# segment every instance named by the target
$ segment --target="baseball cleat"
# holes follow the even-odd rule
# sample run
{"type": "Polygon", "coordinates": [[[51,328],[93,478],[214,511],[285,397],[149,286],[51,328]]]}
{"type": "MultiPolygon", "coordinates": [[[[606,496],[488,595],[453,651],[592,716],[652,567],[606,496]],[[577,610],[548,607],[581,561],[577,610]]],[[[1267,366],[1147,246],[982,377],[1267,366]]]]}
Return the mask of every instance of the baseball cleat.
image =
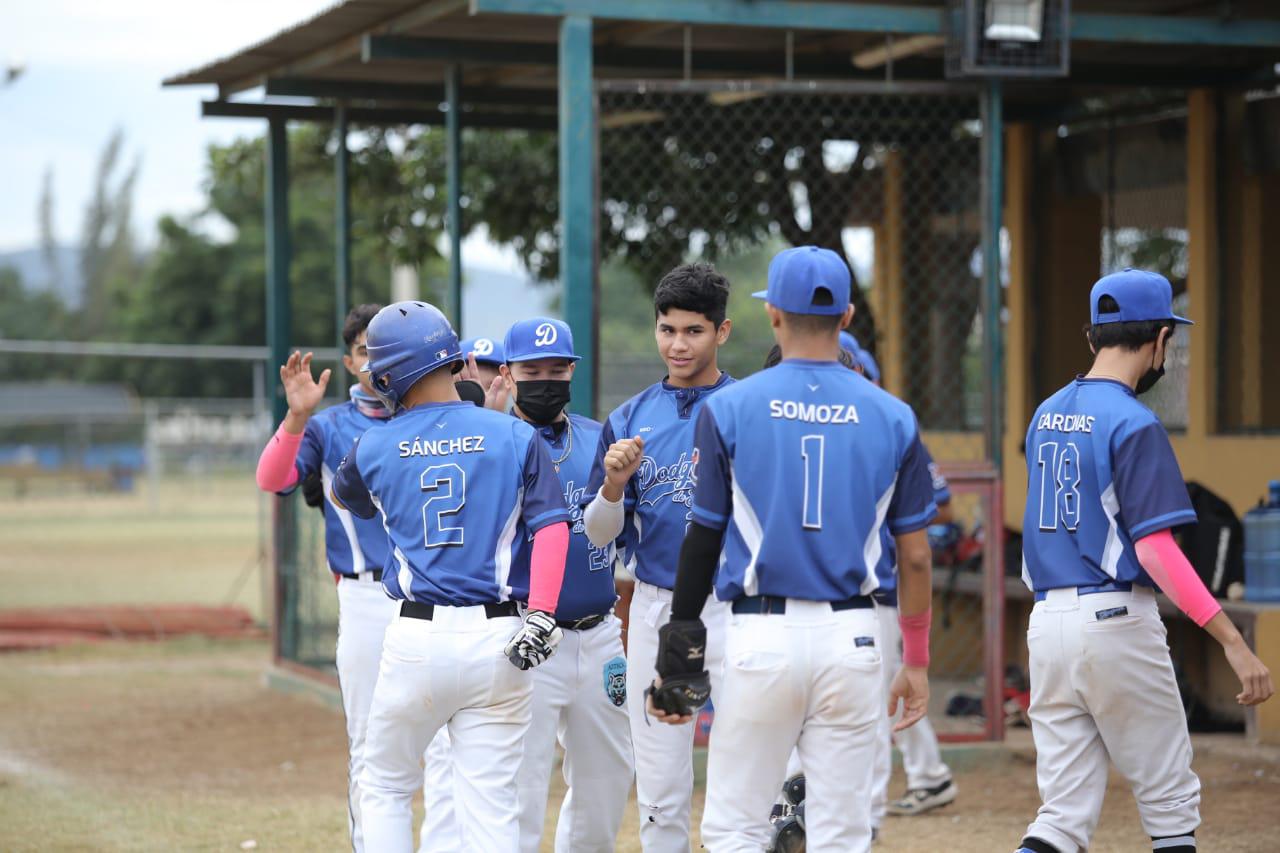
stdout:
{"type": "Polygon", "coordinates": [[[902,798],[888,804],[887,810],[889,814],[900,816],[910,816],[917,815],[948,804],[955,800],[959,790],[952,780],[949,780],[933,788],[924,788],[908,790],[902,798]]]}

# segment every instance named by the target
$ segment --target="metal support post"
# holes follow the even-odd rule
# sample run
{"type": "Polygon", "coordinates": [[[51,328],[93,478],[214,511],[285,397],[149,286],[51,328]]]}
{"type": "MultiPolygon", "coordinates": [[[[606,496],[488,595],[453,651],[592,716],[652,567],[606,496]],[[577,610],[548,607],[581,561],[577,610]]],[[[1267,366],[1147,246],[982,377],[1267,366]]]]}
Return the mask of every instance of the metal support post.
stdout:
{"type": "Polygon", "coordinates": [[[454,330],[463,336],[462,271],[461,244],[462,240],[461,176],[461,66],[455,63],[448,66],[445,83],[447,109],[446,118],[446,151],[448,226],[450,247],[449,270],[449,303],[454,330]]]}
{"type": "MultiPolygon", "coordinates": [[[[335,128],[337,147],[335,158],[335,229],[335,343],[341,355],[346,353],[342,336],[344,321],[350,305],[352,272],[351,252],[350,203],[348,129],[348,117],[345,105],[336,107],[335,128]]],[[[346,392],[342,382],[333,382],[340,398],[345,396],[346,392]]],[[[335,366],[335,371],[341,371],[340,366],[335,366]]]]}
{"type": "Polygon", "coordinates": [[[595,174],[596,154],[595,99],[593,83],[592,19],[584,16],[570,14],[561,21],[559,39],[559,180],[561,239],[560,265],[565,319],[573,331],[576,350],[586,358],[577,366],[572,382],[573,411],[595,417],[597,365],[595,267],[595,174]]]}

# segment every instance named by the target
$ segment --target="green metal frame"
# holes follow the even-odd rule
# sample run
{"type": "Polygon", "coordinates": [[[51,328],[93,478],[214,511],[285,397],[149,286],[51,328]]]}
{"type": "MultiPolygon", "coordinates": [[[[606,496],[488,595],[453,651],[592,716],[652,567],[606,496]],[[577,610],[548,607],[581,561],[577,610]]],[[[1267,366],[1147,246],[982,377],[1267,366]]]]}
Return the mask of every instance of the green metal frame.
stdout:
{"type": "MultiPolygon", "coordinates": [[[[326,106],[222,101],[207,101],[202,103],[202,117],[275,119],[291,121],[303,121],[328,124],[335,120],[334,108],[326,106]]],[[[347,107],[348,122],[362,124],[386,125],[403,124],[433,126],[445,126],[446,113],[433,109],[412,109],[347,107]]],[[[538,130],[555,130],[558,125],[554,115],[526,112],[500,113],[469,112],[466,118],[468,125],[475,127],[538,130]]]]}
{"type": "MultiPolygon", "coordinates": [[[[391,83],[346,79],[282,78],[270,78],[263,89],[267,97],[301,97],[342,99],[354,101],[384,101],[438,105],[446,100],[447,94],[444,85],[391,83]]],[[[553,108],[557,105],[557,97],[554,91],[522,88],[469,87],[466,94],[466,104],[553,108]]]]}
{"type": "Polygon", "coordinates": [[[447,219],[450,248],[449,267],[449,300],[453,326],[459,334],[463,334],[463,280],[461,251],[462,235],[461,181],[462,159],[461,130],[462,115],[461,80],[461,67],[456,63],[449,66],[446,73],[446,157],[447,219]]]}
{"type": "MultiPolygon", "coordinates": [[[[600,18],[696,25],[726,25],[782,29],[872,32],[939,35],[945,32],[942,8],[878,4],[805,2],[798,0],[568,0],[470,0],[473,13],[564,16],[579,15],[600,18]]],[[[1280,19],[1189,18],[1155,15],[1076,14],[1071,17],[1072,40],[1119,43],[1172,44],[1246,47],[1280,47],[1280,19]]]]}
{"type": "MultiPolygon", "coordinates": [[[[351,297],[352,272],[351,251],[349,159],[347,110],[345,106],[339,106],[335,112],[336,155],[335,159],[335,344],[341,353],[345,351],[342,332],[351,297]]],[[[345,396],[342,382],[335,382],[339,397],[345,396]]]]}
{"type": "Polygon", "coordinates": [[[596,111],[593,81],[592,20],[586,17],[568,16],[561,23],[559,37],[559,185],[561,236],[560,259],[564,316],[573,333],[576,351],[585,358],[578,363],[572,382],[573,411],[594,417],[597,394],[597,356],[595,271],[596,261],[595,232],[596,111]]]}
{"type": "Polygon", "coordinates": [[[997,470],[1001,471],[1003,412],[1003,330],[1001,322],[1003,307],[1000,240],[1003,224],[1004,150],[1003,93],[1000,81],[989,81],[981,95],[983,192],[982,197],[982,215],[983,281],[981,299],[983,323],[984,359],[987,369],[985,393],[987,455],[997,470]]]}

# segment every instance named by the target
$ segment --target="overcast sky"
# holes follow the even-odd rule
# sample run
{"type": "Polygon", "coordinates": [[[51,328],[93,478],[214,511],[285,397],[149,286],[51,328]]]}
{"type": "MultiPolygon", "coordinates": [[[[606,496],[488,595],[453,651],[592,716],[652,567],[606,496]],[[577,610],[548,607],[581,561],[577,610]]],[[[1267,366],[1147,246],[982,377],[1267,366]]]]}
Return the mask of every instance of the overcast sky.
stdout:
{"type": "Polygon", "coordinates": [[[0,3],[0,65],[25,64],[26,70],[15,82],[0,88],[0,250],[22,249],[37,243],[36,207],[43,173],[48,166],[54,170],[57,236],[61,242],[76,242],[99,153],[115,126],[124,129],[128,161],[141,157],[141,171],[136,194],[136,223],[139,236],[150,242],[159,214],[188,212],[198,208],[205,145],[261,131],[262,122],[199,118],[199,101],[215,96],[215,87],[160,88],[161,79],[235,51],[330,5],[330,0],[221,0],[215,3],[162,2],[158,0],[39,0],[0,3]]]}

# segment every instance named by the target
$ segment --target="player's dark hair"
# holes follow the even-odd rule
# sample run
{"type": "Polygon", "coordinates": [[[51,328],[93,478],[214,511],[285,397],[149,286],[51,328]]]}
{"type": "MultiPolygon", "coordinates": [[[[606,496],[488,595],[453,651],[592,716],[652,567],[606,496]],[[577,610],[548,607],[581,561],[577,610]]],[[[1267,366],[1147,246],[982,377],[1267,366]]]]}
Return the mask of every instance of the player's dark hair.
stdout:
{"type": "Polygon", "coordinates": [[[345,319],[342,331],[342,336],[345,345],[349,350],[361,332],[365,331],[371,321],[383,306],[373,303],[365,303],[354,307],[350,310],[345,319]]]}
{"type": "Polygon", "coordinates": [[[677,266],[662,277],[654,293],[655,319],[673,308],[703,314],[718,329],[725,320],[730,286],[728,280],[710,264],[699,262],[677,266]]]}
{"type": "MultiPolygon", "coordinates": [[[[1171,320],[1144,320],[1146,321],[1116,322],[1093,325],[1086,323],[1084,330],[1088,340],[1096,352],[1106,348],[1119,347],[1127,351],[1134,352],[1146,344],[1157,340],[1161,330],[1167,327],[1172,331],[1176,324],[1171,320]]],[[[1098,312],[1102,314],[1119,312],[1120,308],[1116,300],[1107,294],[1099,297],[1098,312]]]]}
{"type": "MultiPolygon", "coordinates": [[[[780,345],[775,343],[766,356],[763,367],[767,369],[774,367],[782,361],[782,353],[780,345]]],[[[850,353],[842,347],[839,349],[838,358],[839,363],[849,369],[862,373],[863,371],[860,366],[854,360],[850,353]]]]}

